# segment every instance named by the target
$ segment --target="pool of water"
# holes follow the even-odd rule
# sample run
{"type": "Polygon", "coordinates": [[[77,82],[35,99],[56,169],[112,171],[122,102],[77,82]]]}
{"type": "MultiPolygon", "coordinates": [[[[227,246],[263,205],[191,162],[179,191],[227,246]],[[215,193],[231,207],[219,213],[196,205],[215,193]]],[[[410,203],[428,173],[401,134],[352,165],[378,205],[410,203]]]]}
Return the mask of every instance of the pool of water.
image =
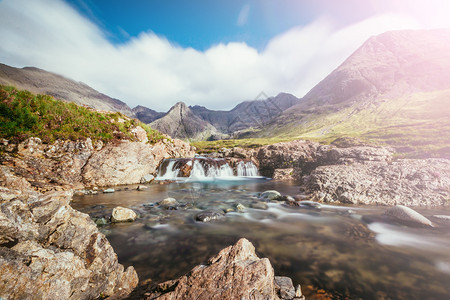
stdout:
{"type": "MultiPolygon", "coordinates": [[[[151,183],[146,190],[138,191],[134,187],[113,193],[74,197],[72,206],[95,217],[108,216],[115,206],[129,207],[138,212],[139,217],[134,223],[107,224],[101,227],[114,248],[122,264],[135,266],[141,281],[150,279],[155,283],[179,277],[242,237],[249,239],[255,246],[258,256],[269,258],[277,275],[291,277],[295,284],[300,283],[306,297],[326,292],[336,299],[450,299],[450,227],[448,223],[435,219],[437,227],[433,228],[411,227],[382,218],[385,207],[328,206],[324,204],[320,210],[286,206],[282,203],[269,203],[267,210],[249,208],[253,202],[258,201],[258,194],[266,190],[275,189],[286,195],[294,196],[299,193],[298,187],[290,184],[263,179],[243,180],[223,180],[212,182],[183,182],[160,185],[151,183]],[[222,219],[204,223],[195,221],[195,217],[199,212],[211,208],[231,211],[222,219]],[[174,198],[181,204],[177,210],[167,210],[154,204],[168,197],[174,198]],[[236,212],[237,203],[246,206],[244,212],[236,212]]],[[[426,216],[450,214],[450,210],[444,208],[435,210],[417,209],[426,216]]]]}

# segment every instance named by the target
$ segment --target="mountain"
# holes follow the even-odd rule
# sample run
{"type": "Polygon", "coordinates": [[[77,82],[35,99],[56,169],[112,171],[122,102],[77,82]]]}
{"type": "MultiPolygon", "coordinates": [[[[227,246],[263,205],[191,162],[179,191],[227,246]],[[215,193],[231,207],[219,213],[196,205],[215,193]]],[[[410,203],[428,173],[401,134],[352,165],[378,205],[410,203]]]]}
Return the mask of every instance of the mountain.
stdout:
{"type": "Polygon", "coordinates": [[[444,150],[450,153],[450,135],[444,132],[450,132],[450,54],[450,29],[440,30],[412,30],[387,32],[369,39],[336,69],[305,95],[299,103],[285,110],[282,114],[260,130],[246,135],[248,137],[297,137],[331,139],[341,136],[356,136],[361,138],[390,144],[403,151],[416,151],[418,147],[424,149],[429,148],[430,152],[444,150]]]}
{"type": "Polygon", "coordinates": [[[162,112],[158,112],[143,106],[138,105],[132,109],[132,111],[137,118],[142,122],[148,124],[162,117],[166,114],[162,112]]]}
{"type": "Polygon", "coordinates": [[[222,134],[212,125],[208,122],[203,120],[194,114],[189,107],[188,107],[182,102],[178,102],[161,118],[154,121],[150,124],[151,127],[169,135],[174,138],[198,140],[214,139],[221,138],[222,134]]]}
{"type": "Polygon", "coordinates": [[[112,98],[95,90],[87,85],[83,83],[72,80],[57,74],[33,67],[17,68],[11,67],[0,63],[0,85],[11,85],[17,88],[27,90],[34,93],[50,95],[58,99],[74,102],[80,105],[85,105],[98,110],[113,111],[120,112],[128,116],[134,116],[134,114],[129,106],[120,100],[112,98]]]}
{"type": "Polygon", "coordinates": [[[231,134],[235,132],[253,127],[260,127],[265,125],[278,116],[286,109],[300,102],[300,99],[290,94],[285,93],[281,93],[276,96],[261,100],[246,101],[239,104],[230,111],[218,111],[210,110],[202,106],[191,106],[190,108],[194,114],[211,124],[223,133],[227,134],[231,134]]]}

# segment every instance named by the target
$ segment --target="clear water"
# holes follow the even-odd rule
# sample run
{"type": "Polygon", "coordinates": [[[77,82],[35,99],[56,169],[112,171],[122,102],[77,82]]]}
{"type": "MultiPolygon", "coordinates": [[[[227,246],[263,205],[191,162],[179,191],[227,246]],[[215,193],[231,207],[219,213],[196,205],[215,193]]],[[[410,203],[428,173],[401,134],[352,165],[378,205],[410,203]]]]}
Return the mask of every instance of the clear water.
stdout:
{"type": "MultiPolygon", "coordinates": [[[[268,211],[248,208],[253,201],[257,201],[258,193],[273,188],[287,195],[298,195],[298,187],[285,183],[264,180],[216,180],[212,182],[191,182],[148,185],[148,189],[143,191],[130,190],[107,194],[74,197],[73,207],[96,217],[110,214],[115,205],[129,207],[140,213],[137,222],[107,225],[100,228],[107,236],[119,257],[119,261],[126,266],[134,265],[142,282],[150,278],[154,283],[176,278],[243,237],[249,239],[255,246],[259,257],[269,257],[277,275],[291,277],[295,284],[300,283],[306,296],[317,296],[317,290],[323,290],[335,299],[450,299],[450,224],[441,221],[436,228],[416,228],[386,221],[382,217],[385,207],[359,207],[325,206],[320,210],[287,207],[280,203],[270,203],[268,211]],[[195,215],[201,211],[208,208],[233,209],[239,202],[246,207],[245,213],[229,212],[223,219],[206,223],[195,222],[195,215]],[[185,207],[178,210],[164,210],[152,204],[172,196],[185,207]]],[[[429,210],[417,210],[426,216],[450,214],[449,209],[429,210]]]]}

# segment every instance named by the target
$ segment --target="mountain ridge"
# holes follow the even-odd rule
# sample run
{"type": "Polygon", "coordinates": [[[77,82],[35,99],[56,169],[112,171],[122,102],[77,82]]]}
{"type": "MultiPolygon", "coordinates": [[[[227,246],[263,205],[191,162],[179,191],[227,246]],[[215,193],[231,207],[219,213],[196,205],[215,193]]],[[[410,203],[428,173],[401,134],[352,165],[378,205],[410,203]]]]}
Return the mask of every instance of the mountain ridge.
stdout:
{"type": "Polygon", "coordinates": [[[125,103],[118,99],[112,98],[104,94],[97,91],[91,87],[84,83],[73,80],[61,75],[43,70],[35,67],[16,68],[0,63],[0,84],[5,85],[11,85],[21,89],[27,90],[33,93],[49,95],[61,100],[74,102],[80,105],[85,105],[98,110],[114,111],[119,112],[134,118],[134,114],[129,106],[125,103]]]}

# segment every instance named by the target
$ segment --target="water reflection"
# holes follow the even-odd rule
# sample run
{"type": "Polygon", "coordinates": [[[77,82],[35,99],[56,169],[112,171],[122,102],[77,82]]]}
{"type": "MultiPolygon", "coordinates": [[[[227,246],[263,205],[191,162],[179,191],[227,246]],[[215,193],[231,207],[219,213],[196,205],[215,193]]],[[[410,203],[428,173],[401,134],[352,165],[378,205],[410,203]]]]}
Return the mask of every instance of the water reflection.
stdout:
{"type": "MultiPolygon", "coordinates": [[[[291,277],[297,283],[301,283],[307,296],[317,289],[324,289],[338,299],[446,299],[450,293],[450,245],[449,226],[444,223],[434,229],[412,228],[393,223],[380,222],[366,223],[361,220],[378,220],[384,211],[383,207],[350,207],[323,205],[321,209],[289,207],[281,203],[268,203],[268,210],[251,208],[252,203],[258,200],[258,193],[265,190],[274,189],[288,195],[298,194],[298,187],[284,183],[262,180],[241,182],[177,183],[165,185],[150,185],[146,191],[131,190],[93,196],[74,197],[73,206],[94,216],[109,215],[113,207],[120,205],[132,208],[141,215],[135,223],[111,224],[101,227],[118,254],[121,264],[135,266],[141,280],[151,278],[155,283],[175,278],[187,272],[194,266],[205,261],[225,247],[235,242],[241,237],[245,237],[254,243],[259,256],[269,258],[277,274],[291,277]],[[229,211],[223,219],[207,223],[195,222],[195,215],[201,211],[212,208],[229,211]],[[156,203],[167,197],[173,197],[180,203],[178,210],[169,210],[159,207],[156,203]],[[236,208],[239,203],[245,207],[244,212],[239,212],[236,208]]],[[[450,214],[450,211],[440,211],[420,210],[427,216],[435,214],[450,214]]]]}

